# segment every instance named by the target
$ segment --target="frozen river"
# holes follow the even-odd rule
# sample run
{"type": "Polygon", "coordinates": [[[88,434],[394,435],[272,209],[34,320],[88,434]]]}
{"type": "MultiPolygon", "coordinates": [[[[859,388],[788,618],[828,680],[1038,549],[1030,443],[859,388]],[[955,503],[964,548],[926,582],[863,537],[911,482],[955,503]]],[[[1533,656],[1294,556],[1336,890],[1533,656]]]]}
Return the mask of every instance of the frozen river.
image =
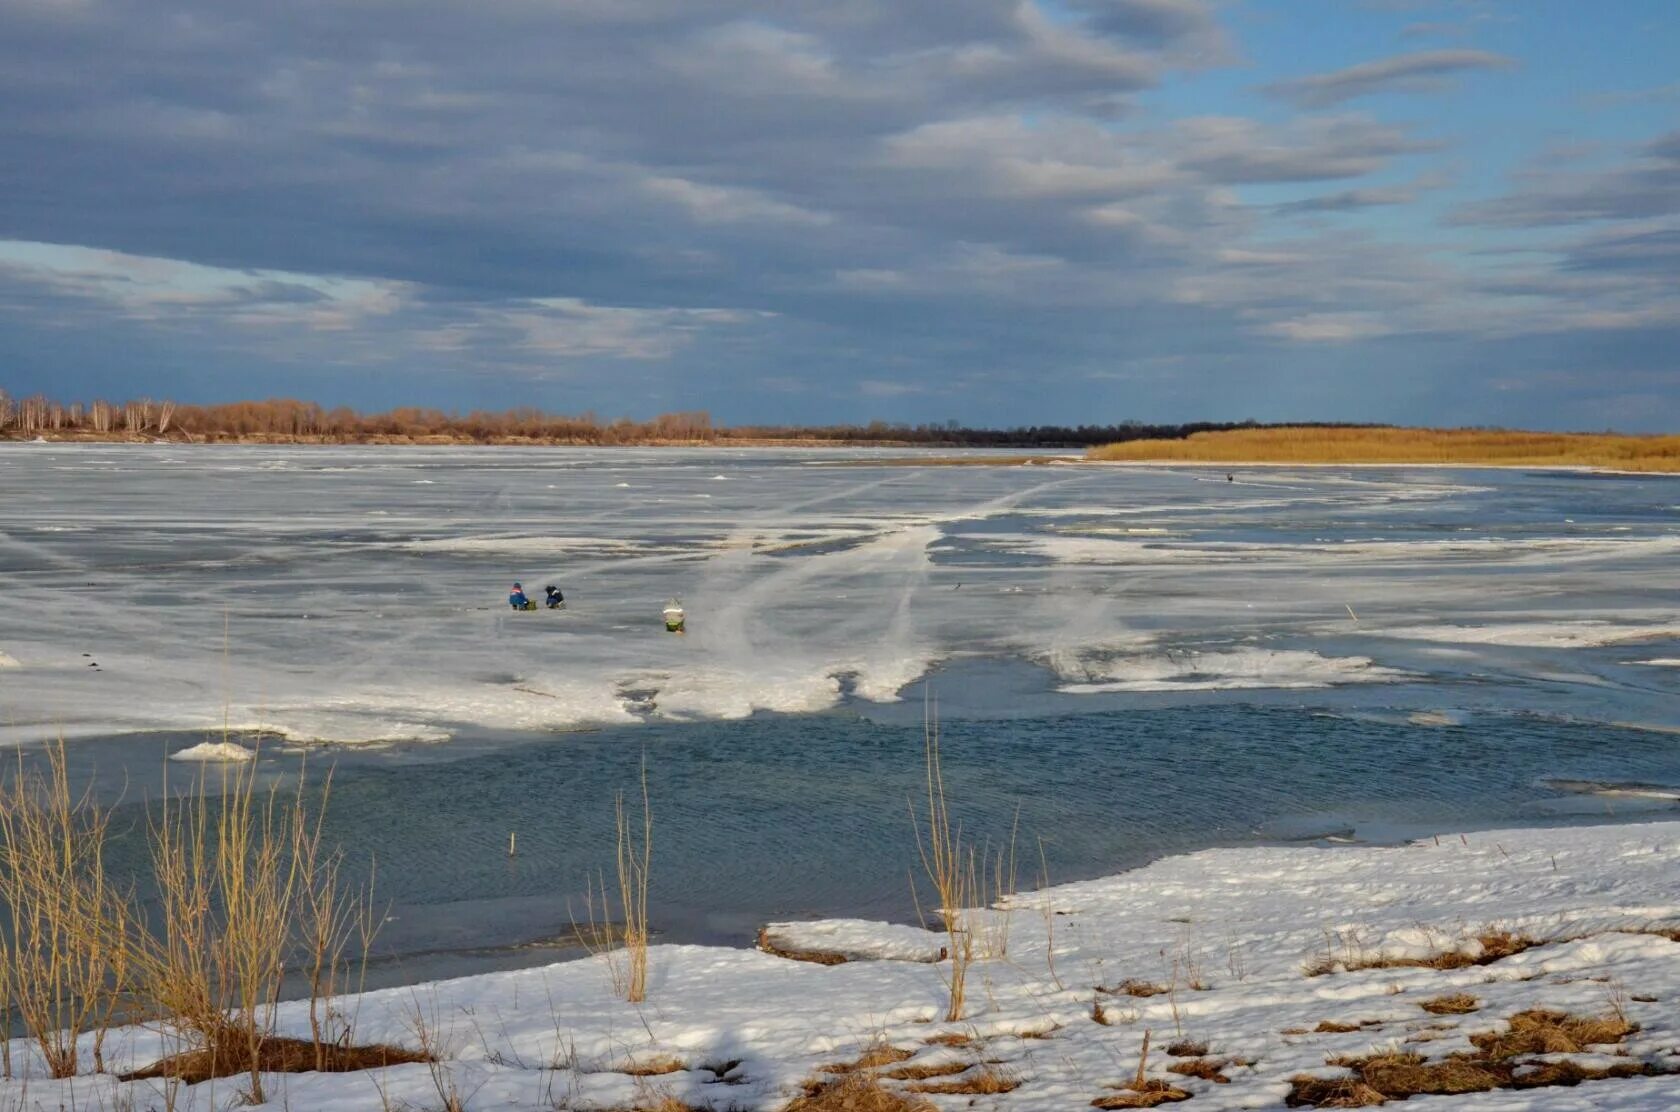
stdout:
{"type": "Polygon", "coordinates": [[[565,903],[610,847],[611,798],[646,751],[657,814],[656,887],[672,937],[739,939],[768,913],[905,913],[909,830],[903,798],[917,783],[923,691],[931,684],[949,726],[948,760],[976,819],[1006,828],[1014,807],[1060,877],[1100,873],[1175,849],[1351,830],[1355,835],[1675,805],[1680,759],[1680,478],[1405,468],[1225,470],[1061,464],[999,467],[898,466],[876,452],[69,446],[0,445],[0,735],[26,745],[63,733],[84,767],[123,771],[143,790],[162,750],[197,744],[224,725],[265,735],[277,769],[304,743],[328,743],[341,767],[334,822],[347,847],[377,858],[397,914],[389,945],[411,951],[505,945],[557,933],[565,903]],[[567,610],[512,613],[503,600],[512,581],[564,588],[567,610]],[[664,634],[659,609],[672,596],[688,609],[687,636],[664,634]],[[1642,782],[1635,794],[1602,795],[1601,782],[1642,782]],[[525,852],[511,863],[500,850],[515,828],[525,852]]]}

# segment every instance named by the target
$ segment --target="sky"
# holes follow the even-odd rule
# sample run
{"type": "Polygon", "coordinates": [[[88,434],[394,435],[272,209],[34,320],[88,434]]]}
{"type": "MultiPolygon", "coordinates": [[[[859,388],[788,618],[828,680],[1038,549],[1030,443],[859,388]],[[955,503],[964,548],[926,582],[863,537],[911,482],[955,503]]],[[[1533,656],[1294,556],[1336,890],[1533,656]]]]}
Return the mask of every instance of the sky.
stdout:
{"type": "Polygon", "coordinates": [[[975,425],[1305,419],[1644,431],[1680,430],[1680,4],[1675,0],[724,0],[0,0],[0,387],[12,394],[209,401],[286,395],[360,407],[540,408],[613,417],[704,408],[719,422],[957,421],[975,425]]]}

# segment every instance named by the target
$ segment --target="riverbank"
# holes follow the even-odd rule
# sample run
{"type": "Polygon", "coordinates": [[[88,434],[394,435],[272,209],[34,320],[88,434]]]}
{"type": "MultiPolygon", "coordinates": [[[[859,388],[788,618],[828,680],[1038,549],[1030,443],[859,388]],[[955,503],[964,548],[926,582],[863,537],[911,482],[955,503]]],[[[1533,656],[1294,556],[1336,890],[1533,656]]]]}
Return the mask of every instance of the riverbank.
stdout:
{"type": "MultiPolygon", "coordinates": [[[[1505,831],[1435,838],[1402,847],[1226,849],[1168,858],[1132,872],[1017,896],[962,916],[978,946],[959,1018],[949,1019],[951,960],[931,961],[948,936],[879,924],[827,921],[774,929],[786,949],[844,949],[852,960],[828,967],[740,949],[653,946],[646,1001],[630,1005],[614,990],[614,956],[377,992],[338,1001],[356,1040],[428,1052],[438,1060],[349,1073],[277,1075],[267,1087],[273,1103],[339,1112],[396,1108],[549,1109],[757,1109],[854,1107],[840,1097],[870,1092],[875,1107],[1114,1108],[1187,1101],[1190,1109],[1284,1108],[1286,1101],[1341,1107],[1433,1091],[1460,1092],[1451,1109],[1654,1110],[1675,1107],[1680,1091],[1680,823],[1505,831]]],[[[19,1077],[0,1086],[21,1107],[165,1107],[163,1081],[116,1082],[110,1074],[49,1083],[14,1042],[19,1077]]],[[[164,1032],[129,1028],[110,1035],[104,1052],[113,1072],[141,1066],[171,1049],[164,1032]]],[[[223,1107],[242,1083],[227,1078],[175,1092],[175,1109],[223,1107]]],[[[307,1038],[308,1014],[301,1005],[281,1005],[278,1032],[307,1038]]]]}
{"type": "Polygon", "coordinates": [[[1286,464],[1361,465],[1436,465],[1466,467],[1572,467],[1637,472],[1680,472],[1680,436],[1640,436],[1463,429],[1277,427],[1200,432],[1178,439],[1142,439],[1091,448],[1085,458],[1100,462],[1202,463],[1228,465],[1286,464]]]}

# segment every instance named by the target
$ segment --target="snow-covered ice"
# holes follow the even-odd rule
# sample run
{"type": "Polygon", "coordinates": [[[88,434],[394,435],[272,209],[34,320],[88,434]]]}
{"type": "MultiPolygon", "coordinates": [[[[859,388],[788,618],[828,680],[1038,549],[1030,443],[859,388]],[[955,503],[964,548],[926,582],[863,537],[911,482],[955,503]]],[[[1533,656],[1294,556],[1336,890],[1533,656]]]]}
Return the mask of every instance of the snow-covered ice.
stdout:
{"type": "Polygon", "coordinates": [[[155,730],[265,729],[299,741],[444,740],[461,731],[549,731],[593,725],[827,709],[847,699],[885,704],[946,661],[990,654],[1044,664],[1067,698],[1109,700],[1145,693],[1191,699],[1244,690],[1463,683],[1589,700],[1594,715],[1675,725],[1670,673],[1624,662],[1617,648],[1639,642],[1646,660],[1675,659],[1661,643],[1680,640],[1680,603],[1664,575],[1680,548],[1673,479],[1424,469],[1270,468],[1235,484],[1198,467],[890,467],[872,452],[0,445],[0,587],[7,601],[0,671],[0,738],[17,741],[155,730]],[[513,580],[565,589],[568,609],[514,614],[501,601],[513,580]],[[688,635],[665,635],[658,608],[673,595],[687,604],[688,635]]]}
{"type": "MultiPolygon", "coordinates": [[[[1501,1031],[1515,1013],[1545,1008],[1582,1016],[1623,1015],[1636,1029],[1622,1042],[1561,1056],[1587,1067],[1639,1063],[1668,1074],[1408,1101],[1407,1109],[1660,1112],[1680,1105],[1680,822],[1586,828],[1491,831],[1386,848],[1261,848],[1196,852],[1116,876],[1022,894],[964,920],[995,945],[970,968],[965,1015],[944,1022],[950,963],[863,959],[825,967],[747,950],[655,945],[647,1002],[631,1006],[615,996],[606,957],[367,994],[340,1004],[360,1040],[414,1045],[421,1024],[444,1055],[439,1071],[478,1110],[649,1108],[666,1095],[703,1109],[780,1109],[823,1069],[881,1043],[910,1054],[909,1067],[946,1067],[961,1079],[989,1069],[1019,1084],[1005,1094],[933,1098],[941,1109],[1073,1110],[1120,1091],[1135,1075],[1146,1031],[1152,1041],[1145,1076],[1183,1089],[1189,1110],[1281,1109],[1295,1077],[1345,1074],[1331,1059],[1401,1049],[1433,1061],[1473,1051],[1472,1036],[1501,1031]],[[1195,1057],[1218,1063],[1223,1083],[1172,1070],[1195,1057]],[[1423,1003],[1462,992],[1472,998],[1460,1014],[1434,1014],[1423,1003]],[[1523,943],[1496,960],[1482,940],[1500,934],[1523,943]],[[1394,964],[1463,954],[1456,969],[1394,964]]],[[[439,1107],[432,1069],[408,1065],[357,1074],[298,1074],[269,1079],[274,1106],[338,1111],[439,1107]]],[[[21,1041],[13,1049],[29,1079],[0,1084],[0,1093],[26,1107],[164,1107],[159,1082],[114,1083],[109,1076],[48,1082],[21,1041]]],[[[839,940],[860,956],[901,957],[909,928],[853,922],[789,926],[806,940],[839,940]]],[[[105,1048],[116,1069],[149,1062],[167,1048],[158,1030],[120,1031],[105,1048]]],[[[228,1079],[179,1093],[176,1109],[219,1109],[236,1100],[240,1082],[228,1079]]],[[[280,1007],[281,1033],[307,1036],[307,1015],[300,1003],[280,1007]]]]}
{"type": "Polygon", "coordinates": [[[252,749],[230,742],[207,741],[182,749],[170,754],[169,760],[184,762],[227,763],[244,763],[256,760],[256,754],[252,749]]]}

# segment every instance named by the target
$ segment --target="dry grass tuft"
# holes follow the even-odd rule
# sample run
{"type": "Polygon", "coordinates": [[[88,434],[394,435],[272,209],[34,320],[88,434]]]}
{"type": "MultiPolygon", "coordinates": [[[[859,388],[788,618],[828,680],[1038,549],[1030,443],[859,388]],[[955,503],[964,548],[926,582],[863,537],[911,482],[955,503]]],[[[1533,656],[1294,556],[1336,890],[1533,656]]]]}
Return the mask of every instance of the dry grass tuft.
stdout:
{"type": "Polygon", "coordinates": [[[1176,1057],[1198,1057],[1205,1056],[1208,1051],[1208,1045],[1205,1041],[1182,1039],[1167,1046],[1165,1051],[1168,1055],[1176,1057]]]}
{"type": "Polygon", "coordinates": [[[1487,1033],[1471,1036],[1471,1041],[1487,1058],[1499,1059],[1526,1054],[1580,1053],[1592,1046],[1619,1043],[1638,1028],[1618,1015],[1595,1017],[1578,1017],[1555,1011],[1531,1010],[1511,1016],[1508,1030],[1502,1034],[1487,1033]]]}
{"type": "Polygon", "coordinates": [[[1163,1081],[1151,1079],[1133,1085],[1120,1092],[1091,1101],[1092,1107],[1100,1109],[1124,1109],[1151,1108],[1163,1104],[1174,1103],[1190,1099],[1191,1093],[1163,1081]]]}
{"type": "Polygon", "coordinates": [[[1291,1089],[1285,1103],[1290,1107],[1310,1107],[1344,1109],[1369,1107],[1384,1104],[1387,1099],[1382,1093],[1354,1077],[1323,1079],[1299,1075],[1291,1079],[1291,1089]]]}
{"type": "MultiPolygon", "coordinates": [[[[266,1073],[351,1072],[402,1064],[423,1063],[434,1060],[430,1054],[390,1045],[346,1046],[336,1045],[320,1048],[324,1053],[318,1057],[316,1045],[307,1040],[273,1036],[262,1040],[258,1067],[266,1073]]],[[[117,1080],[128,1081],[169,1078],[191,1084],[244,1074],[251,1066],[242,1046],[224,1046],[190,1051],[164,1058],[142,1069],[119,1075],[117,1080]]]]}
{"type": "Polygon", "coordinates": [[[820,1067],[820,1072],[832,1074],[841,1074],[874,1069],[908,1060],[915,1055],[913,1051],[898,1048],[882,1043],[876,1043],[867,1047],[857,1059],[851,1062],[820,1067]]]}
{"type": "Polygon", "coordinates": [[[1229,1082],[1229,1078],[1224,1075],[1223,1070],[1229,1063],[1226,1059],[1201,1057],[1188,1059],[1171,1063],[1166,1067],[1168,1071],[1185,1076],[1196,1077],[1222,1084],[1229,1082]]]}
{"type": "Polygon", "coordinates": [[[1426,1012],[1436,1015],[1458,1015],[1471,1013],[1479,1009],[1480,1003],[1475,997],[1467,993],[1457,993],[1437,997],[1421,1002],[1419,1006],[1426,1012]]]}
{"type": "Polygon", "coordinates": [[[633,1077],[663,1076],[682,1071],[688,1068],[685,1063],[673,1057],[664,1057],[629,1063],[614,1071],[633,1077]]]}
{"type": "Polygon", "coordinates": [[[1504,931],[1492,931],[1477,937],[1480,950],[1475,956],[1455,949],[1423,957],[1403,957],[1326,952],[1305,969],[1306,976],[1314,977],[1333,973],[1395,968],[1423,968],[1447,971],[1474,966],[1488,965],[1542,944],[1533,938],[1504,931]]]}
{"type": "Polygon", "coordinates": [[[1470,1036],[1478,1052],[1437,1060],[1398,1050],[1369,1055],[1332,1058],[1326,1063],[1351,1070],[1350,1077],[1325,1079],[1302,1075],[1293,1078],[1287,1102],[1291,1107],[1306,1106],[1333,1108],[1360,1107],[1417,1096],[1576,1085],[1584,1081],[1671,1073],[1645,1062],[1629,1060],[1606,1067],[1590,1067],[1571,1062],[1525,1062],[1526,1056],[1581,1053],[1592,1047],[1619,1043],[1637,1028],[1619,1016],[1580,1017],[1552,1011],[1533,1010],[1510,1017],[1507,1031],[1470,1036]]]}
{"type": "Polygon", "coordinates": [[[1112,987],[1098,986],[1098,991],[1111,995],[1121,995],[1139,998],[1146,998],[1166,994],[1170,991],[1168,986],[1137,979],[1127,979],[1112,987]]]}
{"type": "Polygon", "coordinates": [[[971,1063],[958,1061],[935,1064],[921,1063],[905,1065],[889,1070],[883,1071],[880,1076],[891,1080],[919,1081],[937,1077],[948,1077],[963,1073],[971,1068],[971,1063]]]}
{"type": "Polygon", "coordinates": [[[996,1095],[1010,1092],[1020,1087],[1022,1080],[1011,1072],[990,1066],[984,1066],[960,1077],[954,1077],[946,1081],[909,1085],[910,1092],[942,1095],[996,1095]]]}
{"type": "Polygon", "coordinates": [[[808,950],[778,946],[771,941],[767,928],[761,928],[757,937],[756,948],[762,952],[784,959],[829,966],[847,963],[850,959],[847,955],[832,951],[808,950]]]}
{"type": "Polygon", "coordinates": [[[934,1106],[928,1101],[911,1097],[881,1085],[878,1079],[868,1072],[858,1071],[829,1079],[814,1079],[805,1083],[805,1093],[784,1108],[781,1112],[934,1112],[934,1106]]]}

